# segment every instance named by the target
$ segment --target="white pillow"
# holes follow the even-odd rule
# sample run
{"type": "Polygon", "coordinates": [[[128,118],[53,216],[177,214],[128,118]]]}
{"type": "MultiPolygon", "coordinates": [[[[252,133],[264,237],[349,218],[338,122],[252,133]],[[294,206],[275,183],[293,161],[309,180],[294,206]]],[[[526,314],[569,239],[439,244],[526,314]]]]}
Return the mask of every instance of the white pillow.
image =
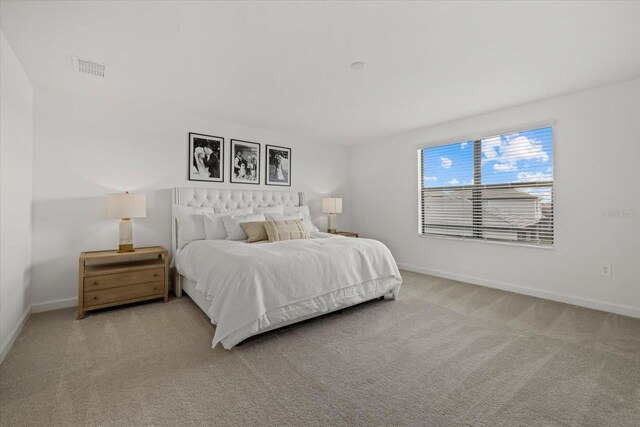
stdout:
{"type": "Polygon", "coordinates": [[[204,212],[204,226],[205,236],[207,240],[221,240],[226,239],[227,233],[222,218],[224,216],[228,214],[218,214],[211,212],[204,212]]]}
{"type": "Polygon", "coordinates": [[[244,215],[234,216],[226,215],[222,216],[223,223],[226,230],[227,234],[226,240],[244,240],[249,239],[247,235],[240,225],[240,223],[258,221],[265,221],[265,217],[264,214],[255,214],[251,215],[244,215]]]}
{"type": "Polygon", "coordinates": [[[250,207],[233,209],[229,209],[222,207],[223,208],[218,208],[214,209],[215,213],[222,214],[230,214],[234,215],[247,214],[252,214],[254,210],[250,207]]]}
{"type": "Polygon", "coordinates": [[[173,207],[178,229],[178,248],[181,249],[187,244],[195,240],[204,240],[206,237],[204,225],[204,212],[210,213],[214,212],[212,207],[191,207],[174,205],[173,207]]]}
{"type": "Polygon", "coordinates": [[[297,220],[295,219],[303,220],[303,214],[300,212],[293,214],[271,214],[269,213],[265,214],[266,220],[273,221],[274,221],[297,220]]]}
{"type": "Polygon", "coordinates": [[[276,205],[278,206],[262,207],[254,207],[253,209],[253,213],[256,214],[262,213],[263,214],[283,214],[284,212],[283,210],[284,206],[282,205],[276,205]]]}
{"type": "Polygon", "coordinates": [[[289,207],[284,207],[284,214],[289,214],[302,213],[304,223],[309,233],[310,232],[318,232],[319,230],[312,222],[308,206],[304,205],[305,206],[289,207]]]}
{"type": "Polygon", "coordinates": [[[224,213],[204,212],[204,225],[205,235],[207,240],[222,240],[227,238],[228,234],[223,221],[223,216],[238,216],[251,214],[251,212],[245,212],[250,209],[249,208],[234,210],[229,213],[224,213]]]}

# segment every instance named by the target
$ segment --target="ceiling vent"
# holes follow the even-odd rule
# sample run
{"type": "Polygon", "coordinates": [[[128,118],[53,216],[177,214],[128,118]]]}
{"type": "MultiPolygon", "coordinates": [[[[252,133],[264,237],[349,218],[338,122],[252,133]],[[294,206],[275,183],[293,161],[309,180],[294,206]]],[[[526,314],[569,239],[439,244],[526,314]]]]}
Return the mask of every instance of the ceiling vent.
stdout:
{"type": "Polygon", "coordinates": [[[104,78],[107,66],[106,64],[102,64],[86,59],[80,58],[72,56],[74,69],[78,73],[91,75],[97,77],[104,78]]]}

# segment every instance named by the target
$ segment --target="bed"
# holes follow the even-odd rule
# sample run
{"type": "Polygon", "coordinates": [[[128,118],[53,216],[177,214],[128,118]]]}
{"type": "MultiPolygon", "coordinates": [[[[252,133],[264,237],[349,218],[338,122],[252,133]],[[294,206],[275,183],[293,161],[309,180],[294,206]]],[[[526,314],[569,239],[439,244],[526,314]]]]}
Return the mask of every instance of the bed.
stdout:
{"type": "Polygon", "coordinates": [[[304,206],[304,194],[288,191],[213,190],[209,189],[177,188],[173,190],[172,249],[177,273],[175,284],[176,295],[181,296],[184,291],[211,320],[216,326],[212,345],[222,344],[225,349],[230,349],[252,336],[387,295],[394,299],[398,296],[402,282],[397,266],[388,248],[379,241],[338,236],[312,231],[310,239],[250,243],[220,239],[212,240],[195,240],[185,245],[180,238],[181,228],[176,218],[176,207],[186,207],[194,210],[211,208],[220,209],[257,208],[280,205],[291,208],[304,206]]]}

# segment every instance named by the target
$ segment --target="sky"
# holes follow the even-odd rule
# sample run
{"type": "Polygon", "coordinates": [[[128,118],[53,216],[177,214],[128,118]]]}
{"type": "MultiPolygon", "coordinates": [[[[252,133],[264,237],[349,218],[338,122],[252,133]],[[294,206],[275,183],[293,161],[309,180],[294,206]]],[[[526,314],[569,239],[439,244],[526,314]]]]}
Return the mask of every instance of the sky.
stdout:
{"type": "MultiPolygon", "coordinates": [[[[493,184],[517,182],[553,181],[552,144],[552,127],[543,128],[485,138],[481,140],[482,177],[481,184],[493,184]]],[[[424,172],[423,183],[426,188],[468,185],[473,184],[473,153],[474,145],[473,141],[465,141],[446,145],[426,148],[423,150],[424,172]]]]}

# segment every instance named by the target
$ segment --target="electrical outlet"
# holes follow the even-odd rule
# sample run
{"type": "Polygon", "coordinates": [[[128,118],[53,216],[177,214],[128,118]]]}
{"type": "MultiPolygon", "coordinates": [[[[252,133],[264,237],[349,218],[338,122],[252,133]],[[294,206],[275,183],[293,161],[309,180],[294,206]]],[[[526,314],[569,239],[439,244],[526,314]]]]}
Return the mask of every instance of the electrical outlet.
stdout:
{"type": "Polygon", "coordinates": [[[600,263],[600,275],[606,277],[611,277],[612,275],[612,268],[611,263],[600,263]]]}

